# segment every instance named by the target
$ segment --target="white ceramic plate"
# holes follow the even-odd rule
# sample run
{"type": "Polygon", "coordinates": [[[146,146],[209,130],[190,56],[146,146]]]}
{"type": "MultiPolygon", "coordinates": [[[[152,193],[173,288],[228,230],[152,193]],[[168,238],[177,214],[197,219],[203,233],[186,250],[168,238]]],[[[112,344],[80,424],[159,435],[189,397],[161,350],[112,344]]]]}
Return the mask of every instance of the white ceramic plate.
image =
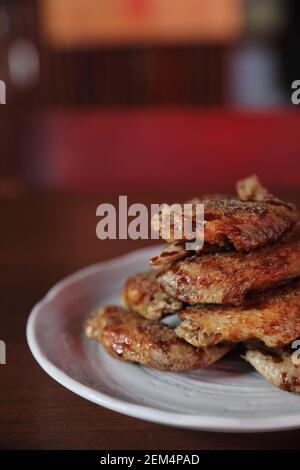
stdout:
{"type": "Polygon", "coordinates": [[[40,303],[35,306],[29,318],[27,326],[27,337],[30,348],[36,360],[45,371],[58,382],[75,393],[103,407],[137,418],[179,427],[203,430],[231,432],[255,432],[288,429],[300,427],[300,397],[279,390],[270,385],[244,361],[237,356],[231,356],[206,369],[182,373],[162,372],[130,363],[121,362],[109,356],[97,342],[86,339],[83,334],[83,325],[88,315],[97,307],[112,303],[119,303],[119,293],[126,277],[131,274],[147,269],[149,259],[157,252],[157,247],[140,250],[114,260],[89,267],[67,278],[56,285],[40,303]]]}

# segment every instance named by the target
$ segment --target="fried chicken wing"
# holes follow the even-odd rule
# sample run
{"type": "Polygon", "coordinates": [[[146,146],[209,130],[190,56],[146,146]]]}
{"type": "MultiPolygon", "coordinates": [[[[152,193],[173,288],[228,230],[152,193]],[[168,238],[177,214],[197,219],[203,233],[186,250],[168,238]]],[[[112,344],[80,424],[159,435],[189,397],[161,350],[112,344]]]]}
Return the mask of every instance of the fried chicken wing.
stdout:
{"type": "Polygon", "coordinates": [[[174,299],[172,297],[162,290],[157,280],[157,273],[154,271],[147,271],[149,272],[139,273],[129,278],[126,282],[122,292],[121,300],[123,305],[150,320],[158,320],[164,316],[170,314],[175,313],[182,308],[182,302],[174,299]]]}
{"type": "Polygon", "coordinates": [[[153,267],[161,269],[165,268],[174,262],[178,260],[194,254],[216,253],[220,251],[227,251],[231,250],[232,246],[229,244],[225,250],[225,247],[221,250],[220,246],[216,245],[206,244],[199,250],[186,250],[184,242],[174,242],[174,243],[166,245],[166,249],[165,247],[160,254],[151,258],[150,263],[153,267]]]}
{"type": "MultiPolygon", "coordinates": [[[[170,243],[195,239],[196,215],[196,204],[202,203],[204,207],[204,252],[207,245],[219,246],[219,250],[233,246],[237,251],[247,252],[266,245],[273,241],[279,240],[282,235],[294,224],[298,216],[296,208],[291,204],[286,204],[268,193],[260,184],[256,177],[252,177],[238,183],[238,192],[243,200],[232,198],[206,197],[193,201],[193,209],[191,214],[185,214],[181,205],[177,211],[171,212],[170,220],[163,217],[162,212],[153,219],[153,227],[159,231],[161,237],[170,243]],[[182,230],[182,235],[179,239],[176,230],[185,226],[191,229],[182,230]],[[169,224],[170,230],[167,239],[163,234],[168,232],[169,224]]],[[[196,237],[201,239],[201,230],[196,237]]]]}
{"type": "Polygon", "coordinates": [[[176,334],[196,347],[205,347],[225,342],[242,342],[256,339],[261,341],[270,348],[280,348],[292,341],[300,335],[300,280],[295,280],[279,288],[273,289],[249,296],[242,306],[238,307],[211,305],[207,306],[203,305],[187,307],[178,313],[182,322],[176,329],[176,334]]]}
{"type": "Polygon", "coordinates": [[[188,303],[208,303],[240,305],[247,293],[253,290],[261,290],[272,286],[294,277],[300,276],[300,223],[298,223],[291,232],[285,235],[280,243],[273,244],[244,254],[236,252],[220,253],[209,255],[191,256],[173,263],[171,267],[159,273],[158,280],[165,291],[173,297],[188,303]]]}
{"type": "Polygon", "coordinates": [[[257,176],[253,175],[249,177],[242,180],[238,181],[236,187],[238,198],[242,201],[261,201],[268,202],[275,205],[285,206],[292,210],[296,209],[293,204],[283,201],[278,198],[272,194],[265,188],[261,184],[257,176]]]}
{"type": "Polygon", "coordinates": [[[114,306],[108,306],[92,316],[87,322],[85,330],[87,337],[100,341],[111,355],[118,359],[135,362],[165,371],[181,371],[205,367],[217,361],[228,351],[233,347],[229,345],[220,345],[202,349],[195,348],[176,336],[174,330],[158,322],[152,322],[142,318],[133,312],[114,306]]]}
{"type": "Polygon", "coordinates": [[[236,185],[236,190],[238,197],[241,201],[263,201],[274,200],[274,195],[270,194],[268,190],[262,186],[257,176],[253,175],[246,178],[238,181],[236,185]]]}
{"type": "MultiPolygon", "coordinates": [[[[266,352],[266,351],[258,349],[248,349],[243,358],[247,361],[270,383],[283,390],[300,394],[300,364],[295,363],[292,350],[288,348],[283,350],[266,352]]],[[[295,360],[299,363],[298,356],[295,360]]]]}

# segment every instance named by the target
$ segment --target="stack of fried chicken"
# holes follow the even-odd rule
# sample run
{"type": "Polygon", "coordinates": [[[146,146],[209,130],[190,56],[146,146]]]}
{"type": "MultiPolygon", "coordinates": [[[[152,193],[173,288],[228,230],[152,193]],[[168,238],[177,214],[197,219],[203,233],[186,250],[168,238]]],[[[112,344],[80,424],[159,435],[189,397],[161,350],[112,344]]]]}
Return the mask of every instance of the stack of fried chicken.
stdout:
{"type": "MultiPolygon", "coordinates": [[[[85,329],[87,337],[101,341],[108,352],[120,359],[135,362],[165,371],[181,371],[205,367],[219,360],[238,343],[243,343],[243,357],[271,383],[282,389],[300,393],[300,369],[292,359],[293,343],[300,335],[300,216],[293,204],[283,202],[268,192],[254,175],[237,183],[237,196],[211,195],[192,201],[204,205],[204,243],[201,249],[192,251],[186,249],[186,239],[184,235],[179,240],[175,236],[175,230],[171,230],[165,249],[149,262],[155,269],[131,277],[126,281],[122,294],[122,307],[110,306],[101,309],[88,319],[85,329]],[[161,322],[164,316],[176,314],[181,322],[175,329],[161,322]]],[[[160,234],[164,233],[163,218],[158,214],[160,234]]]]}

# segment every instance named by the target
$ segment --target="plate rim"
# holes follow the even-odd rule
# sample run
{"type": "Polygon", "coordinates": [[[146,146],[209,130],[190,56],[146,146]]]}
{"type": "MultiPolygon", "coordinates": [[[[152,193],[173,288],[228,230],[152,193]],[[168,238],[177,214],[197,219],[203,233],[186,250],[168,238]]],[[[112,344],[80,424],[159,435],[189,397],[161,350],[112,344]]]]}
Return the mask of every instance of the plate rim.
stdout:
{"type": "Polygon", "coordinates": [[[90,265],[67,276],[55,284],[47,293],[32,309],[28,318],[26,328],[26,337],[29,348],[33,356],[42,369],[54,380],[77,395],[107,409],[132,417],[151,422],[181,428],[217,432],[241,432],[246,433],[280,431],[300,428],[300,412],[295,415],[283,415],[279,417],[255,418],[246,418],[242,416],[230,417],[219,416],[217,417],[201,414],[194,415],[186,413],[177,413],[170,411],[161,410],[152,406],[147,406],[135,404],[129,402],[91,388],[74,379],[51,362],[44,353],[35,333],[35,326],[37,318],[44,307],[48,304],[66,287],[79,280],[96,272],[104,271],[107,266],[118,265],[134,260],[157,248],[157,244],[135,250],[121,256],[90,265]]]}

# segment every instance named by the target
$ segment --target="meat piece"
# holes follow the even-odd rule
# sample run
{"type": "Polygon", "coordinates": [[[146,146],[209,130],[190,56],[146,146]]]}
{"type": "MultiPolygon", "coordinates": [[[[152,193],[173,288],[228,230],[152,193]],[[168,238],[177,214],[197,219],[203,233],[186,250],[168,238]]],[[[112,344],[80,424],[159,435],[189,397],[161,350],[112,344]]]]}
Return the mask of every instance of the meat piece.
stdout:
{"type": "Polygon", "coordinates": [[[192,209],[192,213],[184,213],[184,204],[162,205],[167,208],[161,209],[159,213],[154,215],[151,221],[152,228],[159,233],[160,237],[170,244],[178,242],[184,242],[188,240],[193,240],[193,233],[191,233],[187,230],[194,230],[196,223],[195,219],[197,214],[196,209],[197,204],[211,203],[217,200],[223,201],[229,199],[228,195],[220,194],[208,194],[210,195],[205,195],[200,198],[194,198],[186,202],[192,209]],[[176,232],[177,229],[182,230],[184,226],[185,232],[178,239],[176,232]],[[185,226],[185,222],[188,224],[185,226]],[[168,233],[168,236],[164,235],[168,233]]]}
{"type": "Polygon", "coordinates": [[[247,361],[270,383],[283,390],[300,394],[300,365],[294,362],[299,362],[299,358],[294,356],[294,352],[298,356],[297,350],[292,351],[290,348],[288,348],[284,350],[266,352],[266,351],[258,349],[249,349],[243,357],[247,361]]]}
{"type": "Polygon", "coordinates": [[[272,286],[294,277],[300,276],[300,223],[298,223],[294,230],[285,235],[280,243],[264,247],[253,251],[247,254],[242,254],[237,252],[219,253],[212,255],[191,256],[176,262],[169,268],[161,272],[158,276],[158,280],[165,291],[173,297],[188,303],[209,303],[238,305],[242,303],[247,292],[254,290],[261,290],[272,286]]]}
{"type": "Polygon", "coordinates": [[[205,367],[219,360],[233,346],[225,345],[221,345],[203,349],[195,348],[176,336],[174,330],[158,322],[151,322],[142,318],[133,312],[128,311],[120,307],[108,306],[92,316],[87,322],[85,330],[87,337],[101,341],[108,352],[116,358],[123,360],[136,362],[154,368],[167,371],[181,371],[205,367]]]}
{"type": "Polygon", "coordinates": [[[166,315],[175,313],[182,308],[182,302],[174,299],[162,290],[157,280],[157,274],[154,270],[148,272],[140,273],[128,278],[122,292],[122,304],[137,313],[150,320],[158,320],[166,315]]]}
{"type": "Polygon", "coordinates": [[[157,268],[165,267],[169,265],[176,260],[181,259],[185,257],[190,254],[190,251],[186,250],[183,242],[174,242],[174,243],[167,245],[160,254],[151,258],[150,263],[153,266],[157,268]]]}
{"type": "MultiPolygon", "coordinates": [[[[205,197],[194,201],[191,215],[183,213],[183,205],[178,205],[180,210],[171,213],[170,220],[163,218],[162,212],[153,219],[153,225],[155,229],[159,229],[160,236],[169,243],[196,239],[194,233],[196,225],[196,203],[204,203],[204,245],[218,245],[220,249],[229,247],[233,245],[236,250],[243,252],[247,252],[266,245],[273,241],[277,241],[288,229],[292,227],[298,217],[298,212],[292,204],[283,203],[267,192],[254,177],[248,179],[238,183],[238,192],[244,201],[228,197],[211,199],[205,197]],[[185,225],[191,229],[185,229],[180,237],[176,232],[177,228],[181,229],[185,225]],[[167,232],[169,224],[171,229],[167,232]],[[168,237],[163,235],[168,232],[168,237]]],[[[196,238],[201,239],[201,230],[199,230],[196,238]]]]}
{"type": "Polygon", "coordinates": [[[267,202],[243,202],[232,199],[222,201],[214,201],[205,204],[204,215],[205,220],[204,239],[206,243],[218,245],[221,247],[226,247],[231,243],[239,252],[247,252],[269,244],[270,242],[279,240],[286,230],[292,227],[298,215],[296,209],[289,209],[285,206],[281,205],[274,205],[267,202]]]}
{"type": "Polygon", "coordinates": [[[241,201],[263,201],[268,202],[274,205],[278,205],[285,206],[293,211],[295,208],[293,204],[282,201],[272,194],[265,188],[261,184],[257,176],[253,175],[249,177],[242,180],[238,181],[236,188],[238,196],[241,201]]]}
{"type": "Polygon", "coordinates": [[[191,255],[196,254],[213,253],[232,250],[232,246],[228,244],[227,250],[226,250],[224,246],[223,250],[217,245],[204,244],[203,248],[200,250],[186,250],[184,242],[174,242],[174,243],[166,245],[166,248],[158,255],[153,257],[150,261],[150,265],[156,268],[162,269],[167,267],[175,261],[179,260],[191,255]]]}
{"type": "Polygon", "coordinates": [[[255,339],[262,341],[265,345],[271,348],[280,348],[292,341],[300,335],[300,280],[298,279],[278,288],[251,295],[241,307],[222,306],[210,306],[200,305],[184,309],[178,314],[182,322],[176,329],[176,334],[196,347],[205,347],[225,342],[242,342],[255,339]]]}
{"type": "Polygon", "coordinates": [[[236,187],[238,198],[242,201],[264,201],[273,200],[274,196],[268,192],[268,190],[262,186],[259,180],[255,174],[251,176],[237,182],[236,187]]]}

